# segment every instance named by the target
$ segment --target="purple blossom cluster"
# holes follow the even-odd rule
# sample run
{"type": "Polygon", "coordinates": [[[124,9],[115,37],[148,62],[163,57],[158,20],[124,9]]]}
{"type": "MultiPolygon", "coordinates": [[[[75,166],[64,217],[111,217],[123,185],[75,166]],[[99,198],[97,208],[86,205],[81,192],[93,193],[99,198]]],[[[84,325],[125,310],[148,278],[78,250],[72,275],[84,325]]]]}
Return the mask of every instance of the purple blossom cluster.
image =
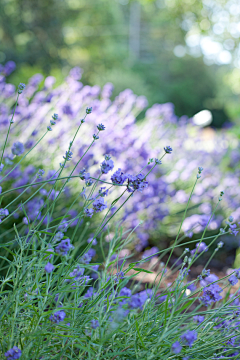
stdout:
{"type": "Polygon", "coordinates": [[[222,299],[222,296],[219,294],[224,290],[217,284],[211,284],[203,289],[203,296],[198,299],[206,306],[208,306],[212,303],[214,303],[222,299]]]}
{"type": "Polygon", "coordinates": [[[49,319],[54,323],[57,324],[60,322],[64,321],[64,320],[66,316],[66,314],[64,310],[59,310],[55,312],[53,312],[55,313],[51,315],[49,319]]]}
{"type": "Polygon", "coordinates": [[[22,353],[20,349],[16,346],[13,347],[13,348],[9,350],[4,354],[7,359],[5,360],[15,360],[20,358],[22,353]]]}

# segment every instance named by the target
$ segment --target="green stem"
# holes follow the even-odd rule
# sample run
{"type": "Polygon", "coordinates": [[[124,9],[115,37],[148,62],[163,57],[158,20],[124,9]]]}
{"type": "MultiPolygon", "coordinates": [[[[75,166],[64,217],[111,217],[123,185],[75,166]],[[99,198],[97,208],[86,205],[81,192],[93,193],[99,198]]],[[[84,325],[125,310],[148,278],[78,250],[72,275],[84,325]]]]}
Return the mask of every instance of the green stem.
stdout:
{"type": "Polygon", "coordinates": [[[10,121],[10,122],[7,134],[4,145],[1,158],[0,165],[2,164],[3,157],[7,142],[11,126],[13,122],[13,117],[14,117],[17,104],[19,96],[19,94],[18,92],[17,98],[14,109],[12,117],[10,121]]]}

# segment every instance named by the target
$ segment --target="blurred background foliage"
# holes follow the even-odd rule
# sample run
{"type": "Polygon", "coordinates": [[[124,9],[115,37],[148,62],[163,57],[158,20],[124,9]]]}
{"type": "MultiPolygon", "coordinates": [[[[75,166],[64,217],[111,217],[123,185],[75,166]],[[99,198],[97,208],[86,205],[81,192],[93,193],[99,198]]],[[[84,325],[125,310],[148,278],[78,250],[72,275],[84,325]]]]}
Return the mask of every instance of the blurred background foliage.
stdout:
{"type": "Polygon", "coordinates": [[[17,69],[8,80],[14,83],[24,82],[36,72],[54,75],[58,80],[57,85],[62,81],[71,67],[78,65],[84,69],[83,83],[102,85],[110,81],[115,85],[115,95],[126,88],[130,88],[138,95],[142,94],[147,96],[150,105],[156,103],[173,102],[178,116],[185,114],[191,116],[203,109],[210,109],[213,114],[213,125],[220,128],[227,119],[237,120],[240,115],[239,95],[240,91],[240,62],[239,58],[240,16],[240,5],[238,0],[67,0],[0,0],[0,64],[10,60],[15,60],[17,69]]]}

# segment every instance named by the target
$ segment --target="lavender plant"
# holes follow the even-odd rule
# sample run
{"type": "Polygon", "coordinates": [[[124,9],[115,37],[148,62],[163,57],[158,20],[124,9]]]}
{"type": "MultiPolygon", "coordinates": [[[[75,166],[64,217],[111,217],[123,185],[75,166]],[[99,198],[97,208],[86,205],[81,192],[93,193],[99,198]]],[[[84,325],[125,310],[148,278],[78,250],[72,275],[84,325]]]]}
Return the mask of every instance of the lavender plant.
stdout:
{"type": "MultiPolygon", "coordinates": [[[[224,244],[218,239],[229,233],[236,234],[238,227],[231,215],[217,235],[206,237],[206,232],[225,195],[223,191],[213,201],[215,205],[204,227],[201,238],[187,241],[191,246],[196,245],[188,257],[189,249],[182,249],[180,265],[176,266],[169,264],[174,250],[182,248],[183,229],[192,199],[201,184],[203,168],[199,166],[174,243],[170,247],[160,251],[156,248],[144,253],[142,259],[137,260],[130,251],[135,234],[145,234],[147,228],[130,218],[137,203],[144,213],[145,197],[152,193],[155,181],[163,181],[156,175],[165,156],[172,153],[172,147],[166,144],[160,157],[153,151],[153,159],[142,155],[145,149],[134,134],[129,133],[134,151],[135,167],[132,156],[127,157],[129,164],[127,170],[121,161],[123,150],[120,157],[118,170],[114,170],[113,151],[107,125],[101,117],[88,138],[85,128],[90,129],[96,119],[91,117],[97,107],[93,105],[91,96],[86,97],[89,101],[75,129],[62,121],[59,114],[53,114],[49,126],[42,119],[37,133],[29,137],[38,136],[39,141],[23,143],[21,139],[25,119],[21,118],[23,110],[30,117],[27,108],[19,109],[27,105],[35,113],[39,106],[33,106],[37,97],[46,97],[45,89],[34,96],[36,85],[31,79],[29,87],[19,86],[16,102],[11,104],[13,112],[2,149],[1,162],[1,246],[0,351],[2,359],[41,360],[52,359],[192,359],[238,359],[240,344],[239,331],[239,295],[237,287],[240,269],[233,270],[231,274],[220,280],[205,267],[197,279],[189,280],[190,270],[199,257],[212,248],[214,255],[224,244]],[[144,286],[144,275],[156,275],[153,283],[144,286]],[[123,221],[111,228],[111,222],[121,214],[123,221]],[[158,268],[154,274],[150,264],[157,257],[158,268]],[[92,149],[103,150],[95,160],[92,149]],[[52,168],[44,179],[45,169],[49,166],[48,161],[52,168]],[[76,144],[82,143],[81,151],[76,151],[76,144]],[[13,138],[19,133],[18,141],[12,141],[12,130],[13,138]],[[53,141],[56,130],[59,142],[53,141]],[[61,154],[61,159],[56,158],[57,149],[61,154]],[[96,249],[101,252],[101,257],[96,257],[96,249]],[[93,235],[88,237],[89,227],[93,235]],[[60,131],[60,120],[64,130],[60,131]],[[68,140],[66,130],[71,133],[68,140]],[[12,156],[7,152],[11,147],[12,156]],[[32,97],[29,105],[27,97],[32,97]],[[86,138],[90,142],[85,146],[86,138]],[[92,261],[100,258],[100,262],[92,261]]],[[[58,96],[65,102],[68,95],[65,85],[51,105],[42,103],[42,117],[58,108],[58,96]]],[[[78,94],[79,74],[75,68],[68,80],[78,94]]],[[[122,116],[128,130],[129,123],[124,114],[126,103],[112,119],[122,116]]],[[[30,136],[33,132],[31,121],[28,117],[29,128],[25,128],[30,136]]],[[[77,111],[83,111],[82,102],[77,111]]]]}
{"type": "MultiPolygon", "coordinates": [[[[112,167],[117,158],[118,167],[114,170],[115,177],[127,174],[138,174],[144,167],[148,170],[159,155],[159,142],[163,142],[162,148],[171,142],[173,149],[179,149],[171,154],[171,165],[164,163],[148,176],[152,186],[134,195],[136,199],[133,204],[127,203],[115,217],[116,221],[124,220],[127,228],[134,228],[142,220],[144,221],[140,231],[136,230],[131,250],[141,251],[148,246],[149,237],[157,241],[159,232],[164,237],[173,237],[177,230],[176,224],[180,221],[180,215],[187,203],[187,194],[191,186],[193,170],[204,163],[205,176],[191,200],[191,207],[182,227],[188,238],[202,231],[208,221],[214,206],[214,199],[223,188],[227,190],[221,207],[215,214],[208,226],[208,231],[214,234],[228,214],[232,213],[236,219],[240,221],[239,204],[239,168],[233,165],[239,160],[239,141],[229,137],[226,130],[211,137],[186,117],[176,118],[172,104],[156,104],[145,112],[144,118],[136,124],[136,118],[148,104],[146,98],[136,96],[128,89],[111,101],[112,85],[107,83],[102,91],[98,86],[85,86],[80,82],[82,70],[74,67],[62,85],[54,88],[55,79],[51,76],[45,79],[43,87],[39,85],[43,80],[41,75],[37,74],[29,80],[25,90],[19,97],[15,115],[15,123],[11,128],[11,134],[6,151],[3,173],[7,173],[11,162],[15,161],[13,157],[16,142],[21,142],[26,152],[35,145],[39,134],[44,132],[46,120],[57,108],[58,120],[52,119],[49,128],[50,134],[43,138],[36,149],[32,151],[24,161],[24,168],[17,167],[7,178],[12,188],[26,186],[33,179],[34,169],[42,168],[46,171],[42,180],[47,181],[54,174],[54,170],[62,160],[59,149],[68,151],[67,147],[74,135],[74,130],[78,125],[78,119],[83,116],[83,109],[87,108],[94,110],[88,114],[87,122],[94,129],[91,137],[87,127],[81,127],[81,136],[76,138],[69,154],[73,159],[64,164],[69,169],[77,164],[77,158],[88,151],[74,171],[72,176],[77,176],[83,168],[94,178],[98,178],[99,162],[104,163],[101,157],[106,154],[111,155],[112,167]],[[106,126],[103,141],[97,141],[88,149],[94,130],[106,126]]],[[[6,83],[3,70],[1,80],[1,92],[4,102],[1,106],[0,117],[0,127],[3,132],[8,125],[15,99],[14,94],[14,85],[6,83]]],[[[72,177],[64,189],[66,208],[71,203],[71,199],[77,196],[76,178],[72,177]]],[[[104,181],[109,179],[104,172],[100,178],[104,181]]],[[[111,202],[114,200],[110,189],[108,196],[111,202]]],[[[125,192],[120,201],[125,201],[127,194],[125,192]]],[[[16,216],[22,219],[20,212],[15,212],[16,216]]],[[[70,214],[77,211],[74,206],[70,214]]],[[[78,206],[83,207],[84,201],[78,206]]],[[[38,207],[35,201],[34,208],[38,207]]],[[[57,180],[59,185],[62,180],[57,180]]]]}

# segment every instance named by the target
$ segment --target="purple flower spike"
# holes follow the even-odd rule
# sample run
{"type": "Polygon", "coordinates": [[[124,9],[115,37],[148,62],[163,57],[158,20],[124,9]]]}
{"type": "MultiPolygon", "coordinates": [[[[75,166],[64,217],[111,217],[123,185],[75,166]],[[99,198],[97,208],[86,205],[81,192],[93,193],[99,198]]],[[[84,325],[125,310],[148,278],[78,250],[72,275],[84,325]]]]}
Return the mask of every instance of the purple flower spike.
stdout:
{"type": "Polygon", "coordinates": [[[217,284],[213,284],[206,287],[203,290],[203,296],[198,299],[206,306],[210,305],[212,302],[216,302],[222,299],[222,296],[218,294],[221,292],[222,292],[222,288],[218,285],[217,284]]]}
{"type": "Polygon", "coordinates": [[[105,160],[102,162],[101,166],[101,170],[103,174],[106,174],[114,168],[114,163],[111,159],[109,155],[105,155],[105,160]]]}
{"type": "Polygon", "coordinates": [[[111,181],[115,184],[122,185],[125,181],[127,179],[127,175],[126,175],[122,172],[121,171],[120,167],[111,177],[111,181]]]}
{"type": "Polygon", "coordinates": [[[95,328],[99,327],[99,323],[98,320],[92,320],[91,322],[91,326],[93,329],[97,329],[95,328]]]}
{"type": "Polygon", "coordinates": [[[55,248],[56,253],[60,254],[59,255],[65,256],[69,253],[67,252],[75,247],[70,243],[70,239],[64,239],[66,240],[62,240],[59,245],[55,248]]]}
{"type": "Polygon", "coordinates": [[[13,347],[13,348],[9,350],[4,354],[7,359],[8,360],[13,360],[18,359],[20,358],[22,353],[20,349],[18,347],[14,346],[13,347]]]}
{"type": "Polygon", "coordinates": [[[85,208],[87,209],[84,209],[85,216],[92,218],[91,217],[93,216],[94,210],[92,209],[85,208]]]}
{"type": "Polygon", "coordinates": [[[238,279],[234,274],[230,276],[228,280],[231,285],[233,286],[237,284],[238,283],[238,279]]]}
{"type": "Polygon", "coordinates": [[[51,262],[48,262],[45,267],[45,271],[48,273],[50,273],[54,270],[55,266],[50,263],[51,262]]]}
{"type": "Polygon", "coordinates": [[[10,150],[12,150],[12,154],[18,156],[22,154],[24,154],[22,153],[26,150],[25,149],[22,143],[20,142],[15,142],[13,145],[12,149],[10,150]]]}
{"type": "Polygon", "coordinates": [[[197,340],[197,332],[193,330],[194,331],[189,330],[181,336],[181,340],[182,340],[184,344],[190,347],[192,347],[193,343],[197,340]]]}
{"type": "Polygon", "coordinates": [[[96,212],[96,213],[100,212],[106,209],[107,208],[107,204],[104,203],[104,199],[102,198],[98,198],[100,199],[96,199],[93,203],[92,206],[93,204],[93,208],[96,212]]]}
{"type": "Polygon", "coordinates": [[[66,312],[65,314],[64,310],[58,310],[60,311],[56,311],[53,315],[51,315],[49,319],[54,323],[58,324],[59,322],[63,321],[66,316],[66,312]]]}
{"type": "Polygon", "coordinates": [[[174,150],[169,146],[168,146],[164,147],[164,149],[165,153],[170,154],[172,154],[170,153],[174,150]]]}
{"type": "Polygon", "coordinates": [[[172,345],[172,351],[173,353],[178,354],[181,352],[182,348],[181,344],[177,341],[172,345]]]}

